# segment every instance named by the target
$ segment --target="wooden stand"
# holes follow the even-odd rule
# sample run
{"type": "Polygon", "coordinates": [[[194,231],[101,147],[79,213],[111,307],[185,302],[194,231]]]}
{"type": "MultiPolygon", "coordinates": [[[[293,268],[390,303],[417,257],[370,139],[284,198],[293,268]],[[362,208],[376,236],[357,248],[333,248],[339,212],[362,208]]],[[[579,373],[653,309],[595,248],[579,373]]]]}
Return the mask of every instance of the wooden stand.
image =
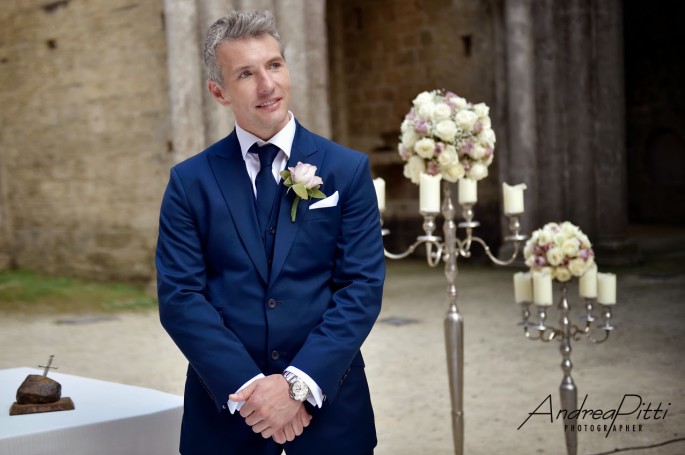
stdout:
{"type": "Polygon", "coordinates": [[[61,411],[74,410],[75,408],[74,404],[71,398],[67,397],[64,397],[53,403],[37,404],[25,404],[13,403],[9,411],[10,416],[38,413],[61,411]]]}

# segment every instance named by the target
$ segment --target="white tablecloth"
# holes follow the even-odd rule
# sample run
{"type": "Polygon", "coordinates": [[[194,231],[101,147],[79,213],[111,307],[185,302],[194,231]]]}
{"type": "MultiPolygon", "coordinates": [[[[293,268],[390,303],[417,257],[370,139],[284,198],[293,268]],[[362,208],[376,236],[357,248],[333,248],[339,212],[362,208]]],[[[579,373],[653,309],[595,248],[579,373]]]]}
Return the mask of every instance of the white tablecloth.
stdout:
{"type": "Polygon", "coordinates": [[[150,389],[50,372],[48,376],[62,384],[62,397],[71,397],[76,410],[13,416],[9,416],[9,410],[16,397],[16,390],[28,374],[42,374],[41,370],[26,368],[0,370],[0,455],[165,455],[178,454],[179,437],[183,397],[150,389]]]}

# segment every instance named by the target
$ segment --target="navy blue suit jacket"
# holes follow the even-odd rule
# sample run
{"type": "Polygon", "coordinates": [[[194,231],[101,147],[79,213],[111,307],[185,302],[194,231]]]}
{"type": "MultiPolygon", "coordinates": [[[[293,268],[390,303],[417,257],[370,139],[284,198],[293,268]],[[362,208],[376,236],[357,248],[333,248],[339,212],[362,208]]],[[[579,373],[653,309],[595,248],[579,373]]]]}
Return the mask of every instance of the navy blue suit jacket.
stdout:
{"type": "Polygon", "coordinates": [[[266,375],[280,373],[290,364],[309,374],[326,396],[322,409],[307,408],[313,417],[311,425],[294,442],[286,444],[287,454],[349,454],[370,452],[376,443],[373,415],[360,350],[380,311],[385,270],[379,214],[367,156],[313,134],[298,124],[288,166],[300,161],[317,166],[317,173],[323,180],[322,190],[328,197],[338,190],[339,200],[336,206],[309,211],[309,206],[320,199],[299,201],[295,223],[289,218],[294,192],[281,191],[280,210],[276,227],[273,263],[269,265],[259,232],[252,189],[235,131],[199,154],[173,167],[162,204],[156,259],[160,318],[164,327],[189,361],[181,444],[182,454],[244,453],[248,454],[273,453],[275,444],[254,434],[239,415],[226,412],[227,397],[260,372],[266,375]]]}

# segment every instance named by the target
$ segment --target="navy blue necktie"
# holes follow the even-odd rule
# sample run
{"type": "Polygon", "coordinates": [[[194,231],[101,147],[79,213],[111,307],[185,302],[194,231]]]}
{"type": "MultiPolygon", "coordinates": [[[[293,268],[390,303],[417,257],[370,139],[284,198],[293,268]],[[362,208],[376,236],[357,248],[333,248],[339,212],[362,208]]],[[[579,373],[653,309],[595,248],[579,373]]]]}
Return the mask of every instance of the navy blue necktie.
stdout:
{"type": "Polygon", "coordinates": [[[261,233],[263,236],[269,222],[278,186],[274,178],[272,166],[275,158],[280,150],[276,145],[269,144],[259,147],[255,142],[248,152],[257,154],[260,162],[260,170],[256,177],[255,181],[257,206],[257,215],[261,233]]]}

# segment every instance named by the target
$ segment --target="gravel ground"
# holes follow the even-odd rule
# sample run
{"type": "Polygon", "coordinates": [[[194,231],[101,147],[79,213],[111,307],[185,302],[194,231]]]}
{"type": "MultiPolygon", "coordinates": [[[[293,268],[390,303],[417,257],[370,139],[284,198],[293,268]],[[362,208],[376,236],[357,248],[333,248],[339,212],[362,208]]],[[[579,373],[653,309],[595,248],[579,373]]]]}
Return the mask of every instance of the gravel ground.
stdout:
{"type": "MultiPolygon", "coordinates": [[[[641,447],[673,441],[659,447],[628,452],[639,454],[679,455],[685,453],[685,369],[682,352],[685,347],[685,272],[653,273],[644,268],[619,273],[619,303],[616,307],[614,321],[618,328],[606,344],[594,345],[585,340],[573,342],[573,373],[581,402],[587,393],[584,409],[602,410],[603,414],[618,407],[625,395],[629,395],[623,410],[637,406],[635,395],[642,397],[642,410],[659,408],[668,412],[657,421],[652,411],[618,417],[615,424],[624,426],[620,432],[591,431],[591,425],[608,425],[611,420],[586,417],[579,422],[587,427],[578,434],[579,454],[592,455],[611,452],[617,448],[641,447]],[[625,431],[626,425],[642,425],[642,431],[625,431]]],[[[550,418],[549,403],[554,418],[559,410],[558,387],[562,376],[558,344],[526,341],[516,323],[520,315],[513,301],[512,270],[465,265],[458,276],[459,304],[465,319],[465,452],[470,455],[511,454],[565,454],[562,422],[550,418]]],[[[453,454],[442,321],[446,310],[445,279],[441,269],[431,269],[419,260],[390,264],[381,316],[363,348],[375,407],[379,439],[376,455],[453,454]]],[[[186,362],[162,328],[155,312],[104,315],[41,317],[27,315],[0,315],[0,368],[37,366],[53,353],[60,372],[157,389],[182,395],[186,362]]],[[[580,305],[574,285],[569,292],[572,305],[580,305]]],[[[553,309],[547,321],[555,323],[559,316],[553,309]]]]}

